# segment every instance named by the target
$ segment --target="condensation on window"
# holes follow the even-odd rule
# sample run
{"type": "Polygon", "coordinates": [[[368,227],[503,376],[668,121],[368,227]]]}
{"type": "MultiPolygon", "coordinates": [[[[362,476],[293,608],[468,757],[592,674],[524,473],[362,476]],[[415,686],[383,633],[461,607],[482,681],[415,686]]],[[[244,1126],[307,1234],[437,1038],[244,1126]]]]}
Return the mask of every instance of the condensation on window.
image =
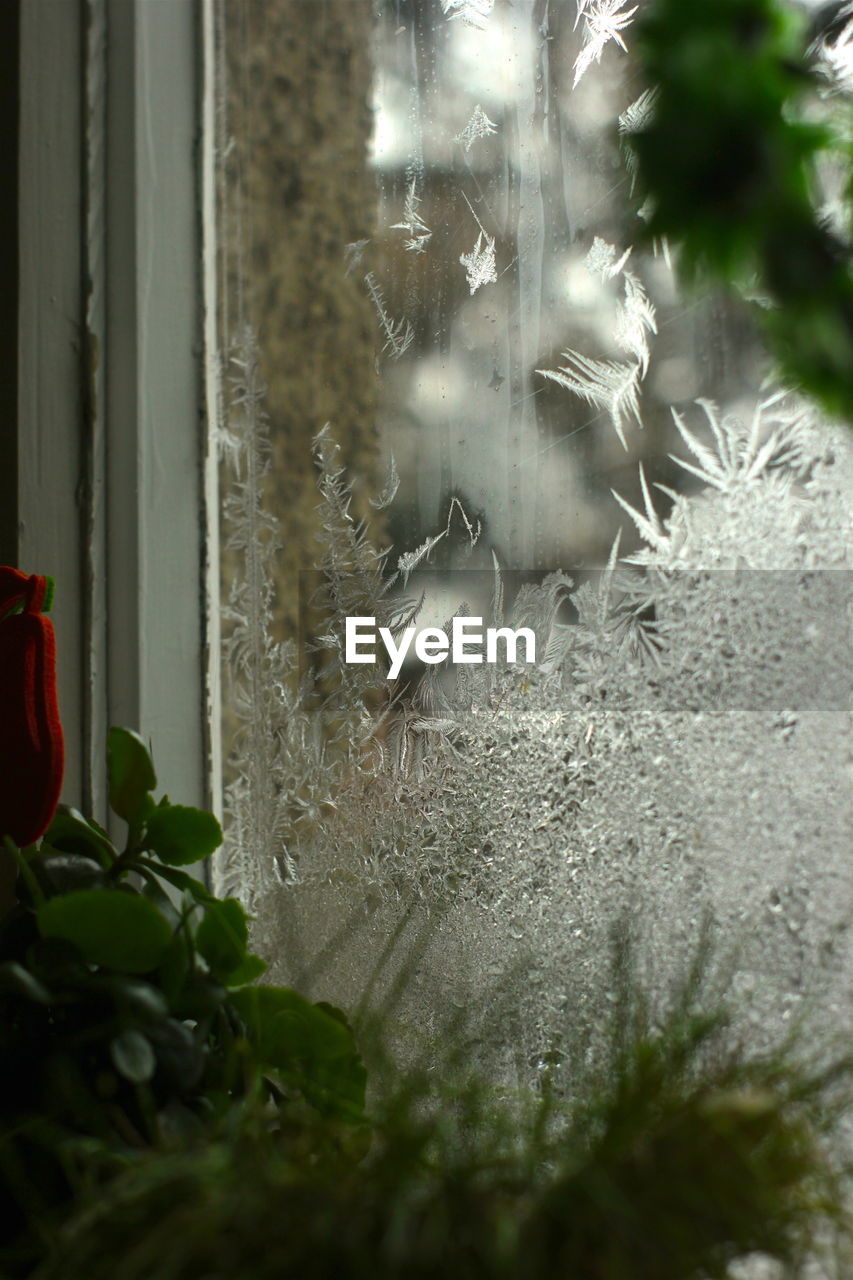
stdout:
{"type": "Polygon", "coordinates": [[[609,940],[620,927],[636,934],[637,964],[661,1001],[707,936],[745,1019],[762,1042],[780,1037],[797,1018],[846,1018],[851,998],[850,617],[851,440],[776,381],[750,315],[763,300],[684,291],[678,283],[678,245],[647,241],[629,139],[655,104],[630,52],[637,6],[598,0],[227,0],[219,6],[220,337],[225,411],[221,428],[228,844],[218,868],[220,886],[250,902],[279,975],[347,1005],[406,976],[402,1008],[430,1036],[454,1007],[482,1010],[486,1055],[528,1078],[595,1031],[609,997],[609,940]],[[344,619],[369,616],[394,634],[467,616],[535,632],[536,662],[441,666],[408,661],[394,682],[384,666],[344,662],[344,619]]]}

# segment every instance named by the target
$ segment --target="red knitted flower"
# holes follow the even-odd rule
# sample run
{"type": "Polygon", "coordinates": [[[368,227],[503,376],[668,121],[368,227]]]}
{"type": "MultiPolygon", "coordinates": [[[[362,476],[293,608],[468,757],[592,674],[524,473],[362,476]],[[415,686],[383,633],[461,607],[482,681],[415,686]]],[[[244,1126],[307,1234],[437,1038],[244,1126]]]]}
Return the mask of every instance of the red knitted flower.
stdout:
{"type": "Polygon", "coordinates": [[[44,576],[26,575],[10,567],[0,566],[0,845],[4,836],[10,836],[20,848],[40,839],[53,818],[61,790],[64,758],[63,739],[56,694],[54,630],[51,621],[40,613],[48,605],[49,581],[44,576]]]}

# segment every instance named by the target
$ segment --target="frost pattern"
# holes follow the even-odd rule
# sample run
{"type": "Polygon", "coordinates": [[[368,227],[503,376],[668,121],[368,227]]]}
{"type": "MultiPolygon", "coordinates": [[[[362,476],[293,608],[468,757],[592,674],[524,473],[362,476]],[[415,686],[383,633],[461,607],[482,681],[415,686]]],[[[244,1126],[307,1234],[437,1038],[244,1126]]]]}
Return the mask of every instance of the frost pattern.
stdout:
{"type": "Polygon", "coordinates": [[[819,65],[833,88],[843,94],[853,94],[853,6],[849,3],[840,7],[834,16],[835,38],[824,37],[818,40],[813,50],[817,57],[819,65]]]}
{"type": "MultiPolygon", "coordinates": [[[[262,705],[268,753],[235,793],[244,852],[238,876],[226,865],[226,884],[253,884],[263,932],[317,952],[317,925],[369,907],[370,929],[351,940],[333,994],[351,1000],[367,978],[401,905],[430,921],[433,907],[442,907],[406,997],[410,1018],[430,1018],[437,1002],[484,1008],[483,1049],[511,1074],[534,1075],[544,1053],[569,1054],[566,1033],[594,1040],[608,975],[608,930],[625,912],[642,921],[644,954],[659,985],[686,963],[703,917],[721,944],[740,948],[735,983],[754,1044],[769,1042],[798,1017],[824,1018],[830,1030],[853,980],[846,905],[853,890],[849,777],[851,556],[850,499],[853,492],[853,448],[844,430],[834,431],[788,395],[763,400],[745,422],[705,401],[677,422],[697,491],[684,497],[656,485],[673,504],[666,515],[656,511],[649,480],[642,475],[643,511],[619,499],[644,538],[644,550],[620,562],[618,540],[601,575],[578,584],[559,571],[520,589],[508,605],[501,568],[494,562],[490,622],[536,629],[538,666],[462,667],[450,683],[432,666],[413,691],[392,694],[381,669],[340,664],[343,619],[366,612],[397,633],[416,618],[423,602],[388,591],[418,568],[451,525],[388,569],[350,513],[350,490],[328,430],[317,442],[325,536],[326,710],[335,732],[323,746],[308,731],[307,701],[281,699],[291,655],[265,641],[248,645],[242,668],[270,679],[262,704],[239,703],[247,732],[262,705]],[[483,993],[515,963],[510,1010],[483,993]],[[288,883],[273,890],[273,849],[288,883]],[[258,809],[264,820],[250,825],[240,815],[258,809]]],[[[264,625],[266,588],[254,607],[245,581],[238,599],[241,611],[264,625]]],[[[249,376],[237,403],[255,403],[256,386],[249,376]]],[[[238,498],[255,509],[251,485],[238,498]]]]}
{"type": "Polygon", "coordinates": [[[478,103],[465,127],[453,140],[464,145],[465,152],[469,152],[474,142],[482,138],[495,134],[497,130],[495,123],[491,121],[478,103]]]}
{"type": "Polygon", "coordinates": [[[656,88],[646,89],[617,119],[619,134],[623,142],[623,153],[625,165],[631,177],[631,190],[635,189],[638,166],[636,153],[630,144],[631,135],[641,132],[648,124],[653,114],[655,103],[659,95],[656,88]]]}
{"type": "Polygon", "coordinates": [[[416,193],[416,179],[412,178],[406,198],[403,220],[392,226],[392,230],[405,230],[408,234],[408,238],[405,242],[405,247],[408,252],[423,253],[432,237],[432,233],[419,214],[418,210],[421,200],[416,193]]]}
{"type": "Polygon", "coordinates": [[[632,273],[625,271],[624,278],[625,289],[624,300],[618,308],[615,331],[616,341],[625,350],[634,356],[641,380],[647,374],[650,357],[649,334],[657,334],[656,312],[639,278],[632,273]]]}
{"type": "Polygon", "coordinates": [[[389,352],[394,359],[399,359],[409,348],[414,338],[414,331],[410,322],[403,319],[395,322],[388,312],[381,289],[372,271],[364,277],[364,282],[376,310],[379,321],[386,338],[383,351],[389,352]]]}
{"type": "Polygon", "coordinates": [[[632,251],[630,247],[618,258],[616,248],[597,235],[585,259],[584,265],[590,273],[598,276],[603,280],[608,280],[620,275],[632,251]]]}
{"type": "Polygon", "coordinates": [[[631,420],[640,425],[639,395],[641,368],[640,364],[591,358],[574,351],[563,352],[563,358],[567,363],[556,370],[537,370],[540,374],[583,398],[586,402],[608,413],[614,429],[623,447],[627,448],[625,429],[631,420]]]}
{"type": "Polygon", "coordinates": [[[274,560],[278,549],[277,522],[264,510],[263,491],[269,471],[270,455],[264,387],[259,374],[259,352],[251,334],[244,332],[233,354],[227,456],[235,474],[223,513],[226,549],[238,557],[240,568],[233,578],[229,599],[223,610],[224,656],[230,679],[229,702],[241,728],[236,736],[231,783],[224,798],[230,819],[218,873],[221,892],[243,894],[249,901],[269,889],[280,873],[281,864],[288,870],[288,856],[284,847],[281,799],[286,780],[276,740],[282,724],[299,737],[298,717],[294,717],[294,705],[277,675],[293,656],[272,639],[272,619],[274,560]],[[276,856],[258,859],[258,849],[277,850],[276,856]]]}
{"type": "Polygon", "coordinates": [[[673,410],[675,424],[690,457],[673,459],[704,484],[700,495],[688,498],[662,485],[656,486],[673,504],[665,527],[656,515],[641,468],[645,515],[637,511],[615,494],[648,545],[630,559],[632,563],[675,571],[699,564],[708,569],[848,569],[851,519],[845,508],[853,489],[849,445],[842,441],[840,453],[827,437],[821,441],[818,428],[805,407],[784,408],[775,397],[758,404],[748,424],[736,415],[722,415],[713,402],[698,402],[711,437],[706,442],[673,410]]]}
{"type": "Polygon", "coordinates": [[[460,263],[465,266],[468,284],[471,296],[483,285],[497,281],[495,250],[495,239],[481,229],[474,247],[469,253],[460,255],[460,263]]]}
{"type": "Polygon", "coordinates": [[[393,501],[399,488],[400,478],[393,454],[390,459],[385,483],[381,492],[376,499],[370,499],[370,504],[377,510],[382,510],[389,506],[393,501]]]}
{"type": "MultiPolygon", "coordinates": [[[[319,995],[351,1007],[384,964],[392,996],[396,976],[407,975],[402,1015],[430,1036],[444,1010],[482,1008],[482,1051],[511,1078],[538,1078],[543,1060],[567,1063],[594,1043],[609,990],[608,935],[627,915],[637,926],[652,991],[661,992],[694,950],[703,919],[722,950],[738,951],[733,981],[751,1043],[760,1047],[806,1016],[830,1031],[848,1019],[853,979],[850,769],[851,441],[789,395],[765,396],[752,412],[703,400],[675,412],[676,462],[693,487],[680,494],[640,466],[640,498],[613,497],[644,546],[621,559],[618,538],[602,572],[579,577],[557,571],[514,592],[492,552],[487,623],[534,627],[538,665],[427,669],[419,679],[388,685],[385,664],[350,666],[341,660],[344,617],[369,614],[398,637],[425,609],[424,578],[446,559],[465,525],[465,551],[485,556],[483,531],[453,498],[444,524],[410,549],[376,549],[352,512],[351,489],[330,429],[315,441],[323,528],[317,672],[300,681],[296,653],[271,639],[271,585],[277,533],[261,506],[269,450],[255,352],[248,337],[237,354],[232,413],[222,444],[239,475],[226,516],[239,569],[226,617],[239,734],[228,795],[228,841],[218,865],[219,886],[253,903],[264,950],[280,956],[280,979],[293,980],[318,957],[334,958],[319,995]],[[402,913],[422,932],[412,961],[386,959],[402,913]]],[[[585,260],[603,305],[612,307],[611,351],[566,351],[561,368],[538,372],[608,415],[623,447],[642,418],[640,395],[657,326],[638,255],[597,235],[585,260]]],[[[619,45],[636,10],[603,0],[579,0],[584,44],[574,70],[577,84],[611,42],[619,45]]],[[[477,217],[478,241],[462,258],[471,294],[497,279],[494,241],[477,217]]],[[[390,315],[375,276],[364,277],[391,357],[401,356],[414,340],[411,325],[390,315]]],[[[417,141],[400,229],[413,241],[430,233],[418,212],[425,171],[417,141]]],[[[489,0],[441,0],[444,15],[483,30],[494,7],[489,0]]],[[[847,30],[821,53],[838,89],[851,41],[847,30]]],[[[640,128],[655,103],[644,93],[619,119],[623,135],[640,128]]],[[[394,460],[374,507],[388,510],[400,483],[394,460]]],[[[366,241],[350,246],[351,270],[360,260],[366,241]]],[[[464,615],[471,607],[454,601],[445,612],[464,615]]]]}
{"type": "Polygon", "coordinates": [[[634,358],[629,361],[591,358],[575,350],[562,353],[566,364],[555,370],[536,370],[539,374],[579,396],[588,403],[608,413],[612,425],[623,447],[627,448],[625,429],[631,422],[642,426],[639,399],[642,380],[647,375],[651,353],[649,335],[657,333],[656,312],[641,281],[635,274],[625,269],[631,249],[618,256],[616,247],[596,236],[584,262],[588,270],[606,282],[622,276],[624,285],[624,296],[617,309],[613,334],[618,346],[634,358]]]}
{"type": "Polygon", "coordinates": [[[583,20],[584,26],[584,41],[582,49],[574,64],[574,86],[576,86],[592,65],[599,62],[608,43],[612,41],[625,51],[627,47],[620,33],[629,26],[638,6],[627,9],[621,9],[622,0],[577,0],[576,26],[583,20]]]}
{"type": "Polygon", "coordinates": [[[443,13],[451,20],[460,19],[467,24],[480,29],[484,29],[494,8],[494,0],[441,0],[443,13]]]}
{"type": "Polygon", "coordinates": [[[344,253],[346,261],[346,275],[348,275],[355,269],[360,266],[364,258],[365,251],[370,241],[367,239],[361,239],[345,245],[344,249],[344,253]]]}
{"type": "Polygon", "coordinates": [[[657,89],[651,88],[643,91],[618,118],[618,124],[620,135],[627,136],[642,131],[646,126],[651,118],[655,103],[659,95],[657,89]]]}
{"type": "Polygon", "coordinates": [[[471,296],[483,285],[497,281],[495,246],[495,238],[488,234],[476,214],[469,200],[465,197],[468,206],[476,220],[480,230],[475,246],[468,254],[462,254],[459,260],[466,270],[467,281],[471,296]]]}
{"type": "Polygon", "coordinates": [[[433,550],[450,533],[454,513],[458,511],[468,534],[470,548],[476,546],[481,532],[481,525],[479,521],[471,522],[458,498],[454,497],[450,504],[446,526],[439,534],[428,537],[420,546],[413,550],[400,555],[397,566],[397,573],[390,583],[394,583],[399,575],[405,584],[413,571],[425,562],[433,550]]]}

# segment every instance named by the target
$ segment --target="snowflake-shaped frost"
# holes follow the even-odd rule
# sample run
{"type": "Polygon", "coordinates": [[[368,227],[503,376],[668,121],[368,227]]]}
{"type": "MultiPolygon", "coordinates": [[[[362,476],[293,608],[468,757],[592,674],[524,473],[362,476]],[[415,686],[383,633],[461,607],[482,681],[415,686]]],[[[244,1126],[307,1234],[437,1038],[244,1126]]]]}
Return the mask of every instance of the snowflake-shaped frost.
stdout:
{"type": "MultiPolygon", "coordinates": [[[[853,4],[847,4],[846,9],[847,20],[832,40],[821,39],[817,44],[815,51],[818,57],[819,66],[835,89],[842,93],[848,94],[853,93],[853,4]]],[[[838,16],[844,16],[843,11],[838,16]]]]}
{"type": "Polygon", "coordinates": [[[735,416],[721,416],[713,402],[697,401],[705,415],[712,439],[704,441],[673,411],[675,425],[693,460],[670,457],[705,485],[698,495],[686,497],[661,484],[654,485],[672,500],[672,510],[664,522],[656,514],[641,467],[640,474],[644,511],[639,511],[613,493],[648,545],[626,562],[670,570],[703,563],[710,568],[788,568],[845,564],[849,539],[846,517],[847,494],[839,477],[838,492],[833,492],[822,475],[819,483],[810,478],[824,464],[816,459],[808,413],[789,413],[776,407],[779,396],[760,402],[747,425],[735,416]],[[810,491],[821,499],[807,502],[810,491]]]}
{"type": "Polygon", "coordinates": [[[460,19],[466,23],[479,29],[484,29],[488,19],[494,7],[494,0],[441,0],[443,13],[451,20],[460,19]]]}
{"type": "Polygon", "coordinates": [[[658,88],[651,88],[643,91],[618,118],[619,133],[625,137],[642,131],[650,120],[655,103],[659,95],[658,88]]]}
{"type": "Polygon", "coordinates": [[[580,396],[589,404],[607,411],[620,442],[626,448],[625,427],[632,418],[640,425],[639,402],[640,366],[635,363],[590,358],[576,351],[567,351],[561,356],[568,363],[555,371],[537,369],[538,373],[580,396]]]}
{"type": "Polygon", "coordinates": [[[373,273],[368,273],[363,280],[376,310],[379,321],[386,338],[383,350],[388,352],[396,359],[402,356],[411,344],[414,337],[414,331],[411,323],[405,320],[394,321],[388,312],[383,295],[373,273]]]}
{"type": "Polygon", "coordinates": [[[487,233],[469,200],[462,194],[478,225],[480,233],[474,247],[470,253],[461,255],[459,261],[466,268],[467,280],[471,296],[483,285],[497,281],[495,249],[495,238],[487,233]]]}
{"type": "Polygon", "coordinates": [[[404,208],[404,216],[402,221],[393,225],[391,229],[405,230],[409,233],[409,237],[405,242],[404,246],[407,251],[420,253],[424,252],[428,243],[432,236],[432,232],[422,219],[418,211],[421,200],[416,193],[416,180],[412,179],[406,198],[404,208]]]}
{"type": "Polygon", "coordinates": [[[461,264],[465,266],[468,285],[472,296],[481,286],[497,281],[495,247],[495,238],[480,230],[476,244],[470,253],[461,255],[459,260],[461,264]]]}
{"type": "Polygon", "coordinates": [[[612,424],[623,447],[627,447],[624,432],[625,425],[633,418],[640,426],[639,403],[640,385],[648,370],[650,355],[649,333],[657,333],[655,309],[638,277],[623,269],[631,249],[618,258],[616,248],[597,236],[585,262],[588,269],[606,281],[623,272],[625,296],[617,311],[615,333],[619,346],[634,358],[631,362],[595,359],[574,351],[563,352],[563,357],[569,363],[556,371],[536,370],[541,374],[609,413],[612,424]]]}
{"type": "Polygon", "coordinates": [[[347,265],[345,274],[348,275],[355,269],[360,266],[363,260],[366,248],[370,242],[369,239],[361,239],[356,241],[349,243],[344,246],[344,253],[347,265]]]}
{"type": "Polygon", "coordinates": [[[378,510],[386,509],[393,501],[400,486],[400,478],[395,459],[393,453],[390,457],[386,479],[381,492],[376,498],[369,499],[371,506],[378,510]]]}
{"type": "Polygon", "coordinates": [[[633,191],[636,180],[638,166],[636,154],[630,143],[633,136],[643,131],[650,120],[659,94],[656,87],[644,91],[618,118],[619,135],[623,143],[623,152],[627,169],[631,175],[633,191]]]}
{"type": "Polygon", "coordinates": [[[617,259],[617,248],[597,235],[584,261],[584,266],[591,274],[599,276],[603,280],[613,279],[622,271],[632,251],[630,247],[617,259]]]}
{"type": "Polygon", "coordinates": [[[467,154],[474,142],[481,138],[495,134],[497,130],[495,123],[491,121],[478,103],[466,126],[453,140],[464,145],[467,154]]]}
{"type": "Polygon", "coordinates": [[[649,333],[657,333],[656,311],[639,279],[632,272],[624,272],[625,296],[617,314],[616,333],[617,341],[622,348],[634,356],[639,367],[640,377],[645,377],[648,370],[650,355],[649,333]]]}
{"type": "Polygon", "coordinates": [[[627,50],[621,32],[629,25],[638,6],[619,11],[622,0],[578,0],[576,24],[583,18],[584,24],[584,45],[574,64],[575,75],[574,82],[575,87],[593,63],[598,63],[607,44],[612,41],[627,50]]]}

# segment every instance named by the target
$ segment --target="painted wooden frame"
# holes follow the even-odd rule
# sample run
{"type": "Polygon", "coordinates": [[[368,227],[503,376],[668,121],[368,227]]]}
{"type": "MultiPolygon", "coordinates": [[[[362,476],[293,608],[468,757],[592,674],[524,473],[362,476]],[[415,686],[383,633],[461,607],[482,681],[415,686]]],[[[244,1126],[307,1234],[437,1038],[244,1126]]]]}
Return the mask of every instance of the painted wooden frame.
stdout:
{"type": "Polygon", "coordinates": [[[56,576],[61,710],[69,747],[64,798],[105,817],[104,749],[106,730],[113,722],[137,728],[152,742],[161,785],[183,803],[216,804],[218,789],[216,475],[210,405],[215,399],[213,220],[212,39],[209,0],[42,0],[22,6],[20,38],[20,264],[18,446],[18,561],[22,568],[56,576]]]}

